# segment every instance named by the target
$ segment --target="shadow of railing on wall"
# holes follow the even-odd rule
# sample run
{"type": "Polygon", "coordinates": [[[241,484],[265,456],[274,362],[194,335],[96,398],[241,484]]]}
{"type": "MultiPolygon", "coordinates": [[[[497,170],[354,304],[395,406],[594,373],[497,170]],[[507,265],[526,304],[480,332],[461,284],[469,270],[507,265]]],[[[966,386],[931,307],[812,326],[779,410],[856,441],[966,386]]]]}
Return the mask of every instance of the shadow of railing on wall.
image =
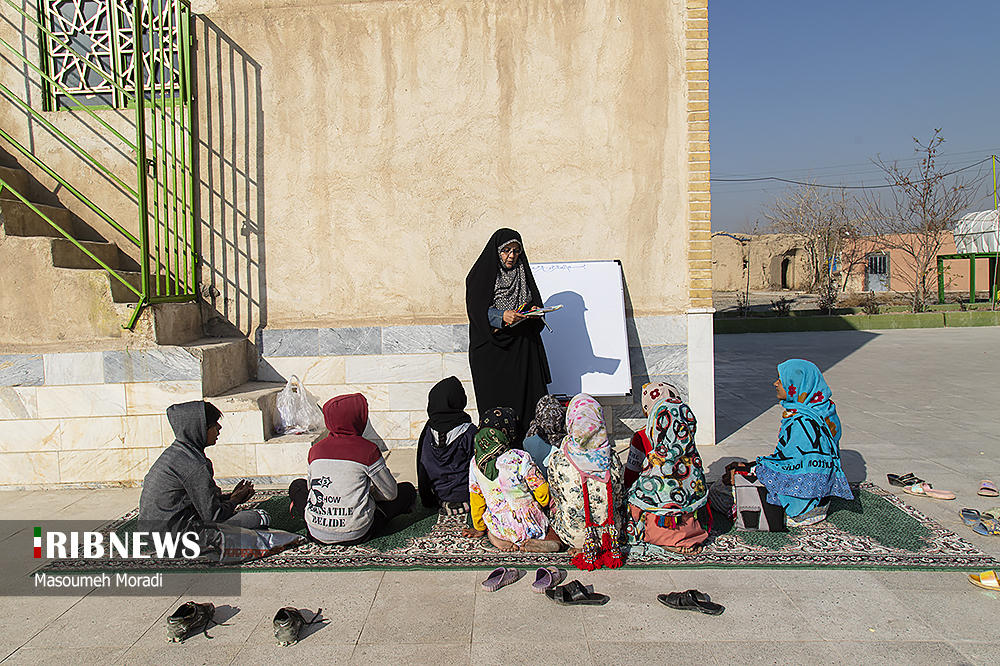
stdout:
{"type": "Polygon", "coordinates": [[[205,330],[208,335],[244,335],[254,339],[256,332],[267,324],[264,174],[264,127],[261,84],[261,66],[214,23],[204,16],[197,16],[194,27],[198,40],[195,73],[198,115],[196,142],[197,171],[199,175],[197,203],[200,223],[201,285],[205,330]]]}

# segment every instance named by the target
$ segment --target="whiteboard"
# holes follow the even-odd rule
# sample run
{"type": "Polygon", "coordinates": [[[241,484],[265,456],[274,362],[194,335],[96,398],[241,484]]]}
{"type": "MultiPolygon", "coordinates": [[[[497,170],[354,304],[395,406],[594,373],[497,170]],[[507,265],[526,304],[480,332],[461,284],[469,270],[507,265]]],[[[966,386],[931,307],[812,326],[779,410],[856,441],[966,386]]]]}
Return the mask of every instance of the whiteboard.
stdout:
{"type": "Polygon", "coordinates": [[[632,385],[626,326],[623,279],[621,267],[617,261],[594,261],[590,262],[550,263],[530,264],[531,269],[545,306],[563,305],[562,309],[544,316],[550,330],[543,329],[541,334],[552,377],[548,392],[570,396],[583,392],[596,396],[622,396],[631,393],[632,385]]]}

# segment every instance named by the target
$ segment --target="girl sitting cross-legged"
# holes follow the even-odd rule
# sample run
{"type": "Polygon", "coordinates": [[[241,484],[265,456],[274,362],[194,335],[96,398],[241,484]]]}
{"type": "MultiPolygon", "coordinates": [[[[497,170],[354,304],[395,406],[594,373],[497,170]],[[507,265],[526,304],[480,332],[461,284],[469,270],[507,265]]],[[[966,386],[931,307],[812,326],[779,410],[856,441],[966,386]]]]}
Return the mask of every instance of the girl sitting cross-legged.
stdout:
{"type": "Polygon", "coordinates": [[[549,526],[549,522],[542,508],[549,503],[548,484],[528,453],[510,447],[511,438],[516,431],[517,417],[511,408],[494,408],[484,416],[474,442],[475,456],[470,462],[469,475],[472,527],[463,530],[463,537],[480,537],[487,534],[492,544],[502,551],[557,552],[563,545],[549,526]]]}

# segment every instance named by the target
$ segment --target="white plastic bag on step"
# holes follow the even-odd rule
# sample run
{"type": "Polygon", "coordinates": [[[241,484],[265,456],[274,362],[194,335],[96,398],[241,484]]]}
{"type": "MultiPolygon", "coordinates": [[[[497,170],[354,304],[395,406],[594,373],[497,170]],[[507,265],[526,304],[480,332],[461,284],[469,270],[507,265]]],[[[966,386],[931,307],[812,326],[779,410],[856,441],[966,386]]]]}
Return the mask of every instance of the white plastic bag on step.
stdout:
{"type": "Polygon", "coordinates": [[[276,399],[279,421],[276,425],[276,431],[280,434],[300,434],[308,432],[321,430],[324,426],[324,418],[322,412],[318,406],[316,398],[307,391],[297,376],[292,375],[284,388],[279,393],[276,399]]]}

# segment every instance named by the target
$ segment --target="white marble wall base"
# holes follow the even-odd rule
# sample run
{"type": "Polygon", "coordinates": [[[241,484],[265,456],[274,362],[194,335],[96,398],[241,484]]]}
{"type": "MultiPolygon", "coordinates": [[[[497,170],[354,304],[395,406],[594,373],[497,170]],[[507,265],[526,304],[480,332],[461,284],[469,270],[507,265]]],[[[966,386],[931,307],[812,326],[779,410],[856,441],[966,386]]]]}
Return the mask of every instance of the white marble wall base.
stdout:
{"type": "Polygon", "coordinates": [[[712,445],[716,444],[715,431],[714,341],[714,308],[691,309],[688,314],[688,357],[689,403],[696,416],[698,424],[697,444],[702,445],[712,445]]]}

